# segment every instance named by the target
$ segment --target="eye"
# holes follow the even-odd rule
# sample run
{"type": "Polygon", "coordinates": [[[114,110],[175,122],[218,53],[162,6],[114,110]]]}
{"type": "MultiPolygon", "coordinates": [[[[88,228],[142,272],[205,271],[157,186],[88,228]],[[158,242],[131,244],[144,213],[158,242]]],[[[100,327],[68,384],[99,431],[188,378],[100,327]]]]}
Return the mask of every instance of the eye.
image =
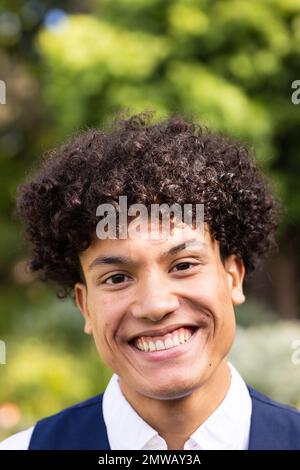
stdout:
{"type": "Polygon", "coordinates": [[[188,262],[180,262],[182,263],[178,263],[172,270],[173,271],[175,270],[180,271],[184,271],[190,269],[190,268],[195,266],[195,264],[188,262]]]}
{"type": "Polygon", "coordinates": [[[126,281],[126,280],[130,280],[130,277],[125,275],[126,274],[119,273],[111,276],[104,281],[104,284],[115,285],[115,284],[119,284],[126,281]]]}

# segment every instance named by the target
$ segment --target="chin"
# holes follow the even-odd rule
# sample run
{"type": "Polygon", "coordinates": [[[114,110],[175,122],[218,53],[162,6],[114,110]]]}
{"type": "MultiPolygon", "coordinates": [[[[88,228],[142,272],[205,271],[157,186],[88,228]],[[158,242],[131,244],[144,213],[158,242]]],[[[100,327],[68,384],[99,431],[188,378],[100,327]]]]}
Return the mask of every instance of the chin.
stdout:
{"type": "Polygon", "coordinates": [[[188,396],[192,394],[195,390],[201,386],[199,382],[199,376],[196,384],[190,376],[188,379],[178,381],[176,378],[170,379],[169,381],[165,381],[161,382],[159,386],[148,388],[144,390],[143,394],[151,398],[158,400],[171,400],[180,399],[188,396]]]}

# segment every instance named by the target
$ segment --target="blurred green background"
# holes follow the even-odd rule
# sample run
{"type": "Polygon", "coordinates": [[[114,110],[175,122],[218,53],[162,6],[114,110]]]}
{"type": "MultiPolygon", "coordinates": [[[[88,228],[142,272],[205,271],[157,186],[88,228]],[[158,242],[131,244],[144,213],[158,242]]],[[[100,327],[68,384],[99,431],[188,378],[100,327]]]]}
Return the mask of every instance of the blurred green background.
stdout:
{"type": "Polygon", "coordinates": [[[299,293],[300,239],[300,154],[300,107],[291,103],[292,82],[300,78],[300,0],[168,0],[20,1],[0,1],[0,79],[5,81],[7,89],[6,104],[0,107],[0,339],[5,341],[7,350],[6,365],[0,365],[0,438],[31,425],[38,419],[103,390],[112,372],[100,363],[91,340],[82,333],[83,322],[72,300],[57,300],[53,291],[36,281],[25,269],[28,252],[21,235],[21,228],[13,214],[16,187],[38,162],[42,153],[77,130],[106,123],[117,111],[127,109],[131,112],[155,109],[159,118],[176,111],[193,116],[199,122],[237,137],[256,149],[259,164],[274,182],[274,190],[283,203],[283,215],[279,235],[280,249],[246,285],[247,303],[237,311],[238,335],[230,358],[251,385],[277,399],[300,407],[300,355],[295,348],[300,339],[299,293]]]}

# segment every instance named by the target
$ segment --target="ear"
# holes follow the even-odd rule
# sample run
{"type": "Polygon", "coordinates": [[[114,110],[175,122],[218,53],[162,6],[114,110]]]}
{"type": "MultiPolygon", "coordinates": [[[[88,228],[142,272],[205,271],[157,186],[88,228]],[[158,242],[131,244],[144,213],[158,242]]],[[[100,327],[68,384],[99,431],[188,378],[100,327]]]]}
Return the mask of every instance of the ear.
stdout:
{"type": "Polygon", "coordinates": [[[92,324],[89,312],[87,306],[87,290],[86,286],[82,283],[76,283],[74,288],[76,304],[80,311],[85,321],[84,332],[89,335],[92,334],[92,324]]]}
{"type": "Polygon", "coordinates": [[[231,296],[233,305],[239,305],[245,302],[245,297],[243,291],[243,282],[245,274],[245,269],[243,261],[241,258],[235,255],[230,255],[225,261],[224,266],[227,273],[228,282],[229,288],[231,292],[231,296]]]}

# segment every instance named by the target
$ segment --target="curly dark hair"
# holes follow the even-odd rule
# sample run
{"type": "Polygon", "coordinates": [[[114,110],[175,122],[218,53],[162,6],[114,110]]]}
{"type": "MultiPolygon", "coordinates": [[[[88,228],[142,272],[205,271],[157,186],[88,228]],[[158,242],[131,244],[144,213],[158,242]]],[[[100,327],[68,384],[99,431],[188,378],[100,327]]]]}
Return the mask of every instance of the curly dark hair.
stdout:
{"type": "Polygon", "coordinates": [[[117,199],[122,195],[127,195],[128,204],[142,203],[148,206],[153,203],[204,204],[204,215],[212,236],[220,242],[222,258],[234,253],[243,259],[247,274],[253,270],[266,253],[275,247],[275,233],[278,217],[278,205],[271,193],[269,184],[257,167],[252,153],[241,143],[210,131],[176,114],[160,122],[153,122],[150,112],[128,117],[117,118],[107,130],[92,129],[75,136],[72,140],[46,154],[38,171],[28,182],[19,186],[17,201],[17,213],[26,223],[25,236],[31,243],[33,248],[30,263],[30,271],[38,273],[40,280],[58,283],[60,287],[59,296],[64,297],[73,293],[74,284],[83,279],[78,254],[89,246],[97,224],[96,209],[99,204],[117,199]]]}

